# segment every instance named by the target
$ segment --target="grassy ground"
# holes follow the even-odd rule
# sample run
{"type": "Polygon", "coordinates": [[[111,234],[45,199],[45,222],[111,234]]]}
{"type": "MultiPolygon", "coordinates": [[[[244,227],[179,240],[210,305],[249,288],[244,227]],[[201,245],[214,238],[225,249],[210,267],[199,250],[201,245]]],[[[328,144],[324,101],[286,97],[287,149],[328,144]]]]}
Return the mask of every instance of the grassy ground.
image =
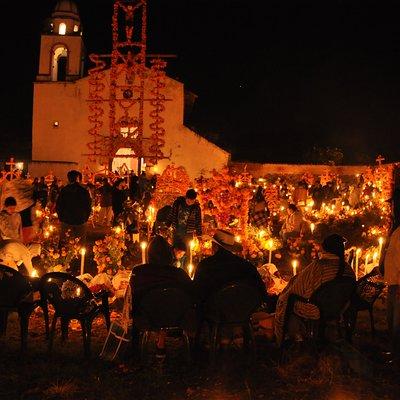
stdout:
{"type": "MultiPolygon", "coordinates": [[[[400,399],[399,371],[386,362],[384,352],[389,348],[384,323],[384,309],[381,302],[377,306],[376,315],[378,332],[375,338],[370,337],[367,315],[361,314],[354,346],[372,362],[373,372],[368,376],[359,375],[349,368],[349,353],[344,356],[332,351],[317,359],[300,350],[293,353],[292,360],[284,367],[278,367],[278,350],[262,337],[257,337],[258,353],[255,363],[247,365],[240,352],[233,349],[221,355],[215,368],[211,370],[204,353],[198,362],[189,366],[185,364],[181,346],[178,339],[169,338],[166,364],[157,363],[150,354],[146,365],[140,365],[126,358],[110,364],[97,358],[107,332],[101,320],[95,323],[92,348],[94,356],[89,362],[83,358],[80,331],[73,323],[68,342],[62,344],[59,336],[55,342],[52,358],[47,357],[42,315],[38,312],[31,319],[28,353],[22,358],[19,353],[19,330],[16,316],[11,317],[6,339],[0,339],[0,399],[94,399],[98,400],[119,399],[209,399],[214,400],[287,399],[305,400],[310,399],[342,400],[371,399],[400,399]]],[[[352,363],[353,368],[361,370],[369,363],[352,363]]]]}

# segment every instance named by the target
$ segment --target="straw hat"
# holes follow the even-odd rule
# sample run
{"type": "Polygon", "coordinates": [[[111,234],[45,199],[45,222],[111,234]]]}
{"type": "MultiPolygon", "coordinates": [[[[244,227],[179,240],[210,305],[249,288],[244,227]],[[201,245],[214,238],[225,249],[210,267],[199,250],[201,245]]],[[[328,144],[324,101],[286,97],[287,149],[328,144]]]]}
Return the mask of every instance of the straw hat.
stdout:
{"type": "Polygon", "coordinates": [[[235,240],[235,236],[230,232],[225,230],[219,229],[215,232],[215,233],[212,238],[208,236],[208,238],[220,246],[231,252],[238,252],[243,250],[243,246],[235,240]]]}

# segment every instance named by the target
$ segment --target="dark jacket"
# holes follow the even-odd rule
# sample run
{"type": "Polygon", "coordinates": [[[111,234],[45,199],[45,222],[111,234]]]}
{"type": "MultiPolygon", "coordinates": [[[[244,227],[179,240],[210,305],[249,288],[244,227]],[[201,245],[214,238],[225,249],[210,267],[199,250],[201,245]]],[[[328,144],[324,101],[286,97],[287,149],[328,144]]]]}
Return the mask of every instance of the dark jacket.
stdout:
{"type": "Polygon", "coordinates": [[[130,284],[132,289],[133,297],[133,305],[135,310],[143,297],[145,295],[151,290],[159,288],[177,288],[182,290],[192,298],[193,296],[193,283],[187,274],[184,270],[171,265],[144,264],[134,268],[132,272],[130,284]]]}
{"type": "MultiPolygon", "coordinates": [[[[189,206],[190,210],[189,216],[187,220],[186,230],[186,234],[196,233],[198,235],[202,235],[202,221],[200,204],[197,200],[193,205],[189,206]]],[[[181,196],[176,199],[173,203],[172,208],[167,220],[167,225],[172,225],[175,230],[176,230],[178,223],[178,216],[180,207],[184,206],[186,202],[185,196],[181,196]]]]}
{"type": "Polygon", "coordinates": [[[111,207],[112,205],[112,194],[113,190],[112,186],[108,183],[107,183],[98,189],[98,192],[100,196],[100,206],[103,207],[111,207]]]}
{"type": "Polygon", "coordinates": [[[132,299],[133,305],[133,311],[137,310],[138,305],[145,294],[154,289],[159,288],[177,288],[181,289],[193,298],[193,283],[185,271],[172,266],[173,259],[171,249],[165,239],[160,236],[156,236],[149,245],[149,263],[138,266],[133,269],[130,281],[133,295],[132,299]]]}
{"type": "Polygon", "coordinates": [[[114,214],[115,217],[119,214],[123,212],[124,208],[124,202],[126,199],[126,195],[124,190],[121,190],[113,186],[112,191],[112,207],[114,214]]]}
{"type": "Polygon", "coordinates": [[[60,221],[72,225],[80,225],[86,223],[91,213],[91,199],[88,190],[83,187],[79,183],[75,182],[67,185],[61,189],[60,193],[57,199],[56,210],[60,221]]]}
{"type": "Polygon", "coordinates": [[[196,294],[200,302],[206,301],[208,297],[226,285],[233,282],[243,283],[252,286],[259,291],[264,301],[266,298],[266,292],[265,285],[255,266],[244,259],[220,247],[218,251],[213,255],[202,260],[199,264],[196,271],[194,279],[194,285],[196,294]]]}

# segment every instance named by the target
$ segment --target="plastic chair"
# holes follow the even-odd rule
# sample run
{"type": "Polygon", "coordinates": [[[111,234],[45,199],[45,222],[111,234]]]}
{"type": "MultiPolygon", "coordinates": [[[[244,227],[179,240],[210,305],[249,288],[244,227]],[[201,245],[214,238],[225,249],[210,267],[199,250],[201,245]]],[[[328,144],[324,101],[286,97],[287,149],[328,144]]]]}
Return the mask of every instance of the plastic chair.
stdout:
{"type": "Polygon", "coordinates": [[[75,319],[81,323],[84,351],[86,356],[90,356],[91,332],[92,322],[97,315],[103,314],[108,330],[110,327],[110,316],[108,300],[108,294],[104,292],[101,297],[101,302],[97,299],[86,285],[80,280],[67,273],[57,272],[53,272],[44,275],[41,279],[40,286],[41,295],[43,299],[52,305],[55,311],[52,321],[48,349],[49,353],[51,352],[55,334],[57,320],[61,318],[61,325],[62,339],[66,340],[68,336],[68,328],[70,320],[75,319]]]}
{"type": "Polygon", "coordinates": [[[375,327],[373,313],[374,304],[383,291],[385,286],[384,282],[377,282],[373,279],[380,274],[378,269],[375,269],[357,281],[356,291],[351,301],[349,308],[346,312],[346,316],[349,328],[348,340],[351,341],[351,337],[355,329],[358,313],[360,311],[368,310],[370,318],[371,333],[375,335],[375,327]]]}
{"type": "Polygon", "coordinates": [[[262,299],[256,288],[246,284],[240,283],[230,283],[218,291],[209,298],[204,307],[204,319],[208,324],[210,328],[211,341],[210,352],[210,364],[215,363],[218,338],[223,327],[241,327],[243,331],[244,341],[245,347],[251,350],[252,355],[255,356],[255,343],[254,334],[250,318],[253,313],[261,305],[262,299]]]}
{"type": "Polygon", "coordinates": [[[33,300],[33,293],[34,291],[28,279],[17,271],[7,266],[0,265],[0,335],[5,335],[7,326],[8,313],[14,311],[18,312],[20,322],[21,338],[21,350],[25,351],[27,347],[28,329],[30,316],[35,308],[39,305],[39,302],[33,300]]]}
{"type": "Polygon", "coordinates": [[[151,332],[166,331],[168,332],[173,331],[179,333],[182,337],[185,344],[187,355],[187,361],[190,362],[190,343],[188,335],[185,328],[185,322],[189,312],[193,307],[193,301],[183,290],[176,288],[158,288],[150,291],[148,294],[144,295],[133,314],[133,334],[137,332],[141,335],[140,344],[140,357],[143,361],[147,343],[151,332]],[[144,327],[137,323],[136,312],[139,318],[145,320],[144,327]]]}
{"type": "MultiPolygon", "coordinates": [[[[301,318],[305,325],[306,329],[306,338],[311,341],[316,346],[317,342],[323,344],[327,341],[325,335],[327,325],[334,323],[339,328],[344,314],[349,306],[352,297],[355,291],[356,283],[354,279],[350,277],[344,277],[342,276],[327,282],[320,286],[313,294],[310,299],[307,299],[295,294],[289,296],[285,317],[283,334],[285,338],[288,331],[288,325],[290,316],[294,313],[294,306],[297,301],[314,305],[319,308],[320,318],[316,320],[301,318]]],[[[288,350],[288,345],[289,341],[284,340],[281,346],[281,361],[284,360],[286,350],[288,350]]]]}

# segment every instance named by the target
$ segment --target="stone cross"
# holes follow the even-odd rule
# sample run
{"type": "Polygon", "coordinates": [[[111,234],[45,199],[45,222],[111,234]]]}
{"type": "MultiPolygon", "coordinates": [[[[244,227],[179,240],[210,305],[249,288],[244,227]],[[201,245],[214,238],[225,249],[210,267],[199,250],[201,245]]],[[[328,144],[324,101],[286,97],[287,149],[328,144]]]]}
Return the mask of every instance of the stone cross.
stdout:
{"type": "Polygon", "coordinates": [[[377,159],[376,157],[376,163],[377,161],[378,165],[381,165],[384,160],[385,162],[385,158],[381,155],[378,155],[377,159]]]}

